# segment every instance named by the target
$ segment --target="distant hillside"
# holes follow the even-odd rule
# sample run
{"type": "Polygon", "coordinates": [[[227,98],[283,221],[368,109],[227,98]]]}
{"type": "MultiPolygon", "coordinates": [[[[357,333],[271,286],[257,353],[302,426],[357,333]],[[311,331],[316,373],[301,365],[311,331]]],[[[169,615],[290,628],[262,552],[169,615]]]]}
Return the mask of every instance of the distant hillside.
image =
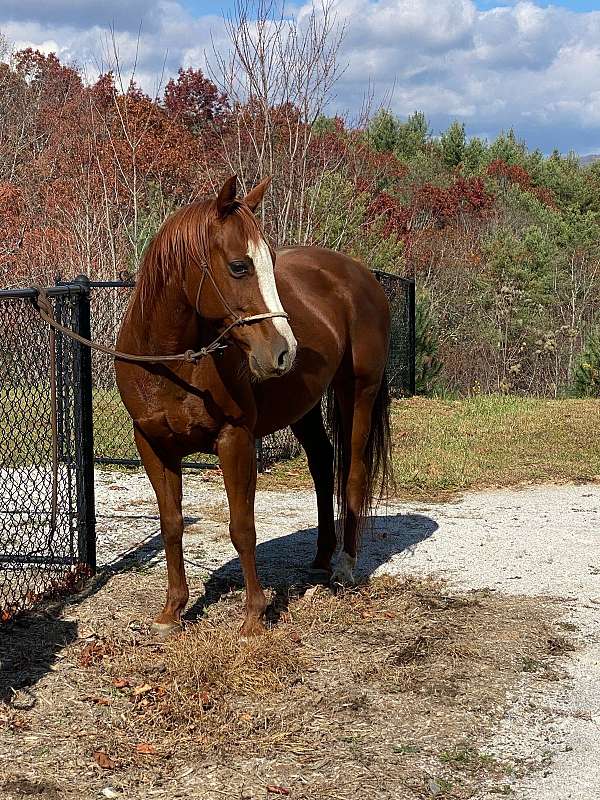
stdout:
{"type": "Polygon", "coordinates": [[[591,154],[580,157],[580,162],[583,166],[588,165],[596,161],[600,160],[600,154],[591,154]]]}

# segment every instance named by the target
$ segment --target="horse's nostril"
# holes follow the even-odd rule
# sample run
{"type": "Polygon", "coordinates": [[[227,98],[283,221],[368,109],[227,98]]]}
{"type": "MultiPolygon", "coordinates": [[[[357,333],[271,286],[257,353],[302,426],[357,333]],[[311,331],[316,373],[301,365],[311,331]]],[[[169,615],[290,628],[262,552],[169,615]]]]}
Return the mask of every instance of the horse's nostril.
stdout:
{"type": "Polygon", "coordinates": [[[281,351],[278,357],[278,367],[279,369],[283,369],[286,365],[286,359],[289,353],[288,349],[283,349],[285,350],[281,351]]]}

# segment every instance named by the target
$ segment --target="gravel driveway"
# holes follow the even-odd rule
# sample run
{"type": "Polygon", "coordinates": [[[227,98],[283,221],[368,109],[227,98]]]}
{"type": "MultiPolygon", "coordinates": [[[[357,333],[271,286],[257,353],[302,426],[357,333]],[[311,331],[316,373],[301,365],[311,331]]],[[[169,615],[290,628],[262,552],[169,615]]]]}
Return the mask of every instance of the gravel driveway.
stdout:
{"type": "MultiPolygon", "coordinates": [[[[565,624],[577,626],[576,636],[582,646],[564,662],[565,676],[537,697],[521,692],[489,748],[509,760],[524,759],[537,767],[524,782],[513,784],[514,797],[540,800],[597,799],[600,777],[600,485],[578,486],[544,486],[470,493],[454,503],[396,503],[379,509],[373,532],[366,535],[357,573],[438,573],[459,588],[487,588],[504,593],[554,596],[564,602],[565,624]]],[[[162,561],[157,512],[152,491],[144,473],[97,472],[99,564],[121,566],[130,559],[156,565],[162,561]]],[[[311,491],[262,492],[257,495],[258,567],[266,586],[305,577],[315,541],[316,505],[311,491]]],[[[227,510],[224,491],[216,476],[186,475],[184,505],[186,524],[185,550],[188,572],[208,582],[239,577],[239,566],[227,533],[227,510]]]]}

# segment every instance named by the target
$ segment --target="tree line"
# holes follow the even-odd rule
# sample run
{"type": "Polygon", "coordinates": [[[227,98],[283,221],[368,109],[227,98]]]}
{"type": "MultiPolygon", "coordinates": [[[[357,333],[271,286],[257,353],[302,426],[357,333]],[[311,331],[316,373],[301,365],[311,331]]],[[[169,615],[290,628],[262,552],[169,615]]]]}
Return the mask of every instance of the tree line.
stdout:
{"type": "Polygon", "coordinates": [[[261,208],[266,231],[277,245],[318,244],[352,253],[369,266],[414,277],[417,283],[418,385],[420,393],[519,393],[549,396],[600,395],[600,163],[583,167],[576,156],[530,150],[511,130],[490,141],[468,136],[458,120],[434,136],[424,114],[417,111],[403,120],[386,109],[364,111],[353,121],[326,114],[339,76],[338,51],[343,32],[324,8],[300,27],[284,16],[249,19],[241,5],[229,23],[230,48],[225,55],[215,53],[208,75],[195,68],[180,69],[157,97],[151,97],[136,84],[135,75],[123,78],[118,61],[90,84],[76,66],[30,49],[14,53],[0,41],[0,279],[3,286],[24,285],[82,273],[106,279],[134,273],[145,246],[166,215],[177,206],[208,194],[235,171],[245,191],[265,175],[273,175],[272,189],[261,208]]]}

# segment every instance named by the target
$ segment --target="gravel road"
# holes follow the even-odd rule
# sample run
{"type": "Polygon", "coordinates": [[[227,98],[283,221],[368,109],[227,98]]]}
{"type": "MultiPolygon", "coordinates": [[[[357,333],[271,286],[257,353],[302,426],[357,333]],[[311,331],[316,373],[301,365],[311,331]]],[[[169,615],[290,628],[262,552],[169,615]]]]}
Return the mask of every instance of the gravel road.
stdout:
{"type": "MultiPolygon", "coordinates": [[[[561,599],[566,624],[577,626],[578,649],[564,660],[565,679],[552,683],[538,696],[518,692],[510,713],[490,744],[490,750],[510,760],[524,759],[536,767],[526,779],[513,785],[514,797],[541,800],[597,800],[600,789],[600,485],[543,486],[469,493],[455,503],[397,503],[378,510],[373,533],[366,534],[357,574],[439,574],[459,588],[489,588],[498,592],[528,595],[547,595],[561,599]]],[[[99,564],[118,566],[129,559],[156,564],[163,560],[154,495],[144,473],[97,472],[99,564]]],[[[316,505],[311,491],[262,492],[257,495],[258,568],[267,586],[308,577],[307,568],[315,543],[316,505]]],[[[184,511],[186,519],[185,548],[188,572],[208,582],[239,576],[239,566],[227,534],[227,508],[221,483],[212,476],[188,475],[185,482],[184,511]]]]}

